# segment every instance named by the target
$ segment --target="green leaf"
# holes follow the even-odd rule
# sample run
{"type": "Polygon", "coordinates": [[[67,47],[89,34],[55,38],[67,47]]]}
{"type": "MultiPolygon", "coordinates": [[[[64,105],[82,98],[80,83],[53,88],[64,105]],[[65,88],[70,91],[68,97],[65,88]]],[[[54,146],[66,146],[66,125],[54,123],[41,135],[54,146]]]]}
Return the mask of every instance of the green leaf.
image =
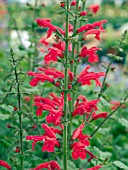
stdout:
{"type": "Polygon", "coordinates": [[[119,161],[114,161],[113,163],[116,167],[126,170],[128,170],[128,166],[127,166],[123,163],[119,161]]]}
{"type": "Polygon", "coordinates": [[[100,170],[118,170],[112,165],[114,164],[110,163],[106,165],[101,168],[100,170]]]}
{"type": "Polygon", "coordinates": [[[105,158],[111,157],[112,154],[109,152],[104,152],[100,151],[97,147],[93,147],[95,153],[94,154],[99,158],[102,160],[107,159],[105,158]]]}
{"type": "Polygon", "coordinates": [[[12,113],[14,110],[13,106],[2,104],[4,105],[0,105],[0,108],[10,113],[12,113]]]}
{"type": "Polygon", "coordinates": [[[128,120],[124,119],[125,118],[120,118],[119,120],[118,118],[118,122],[123,126],[127,128],[128,128],[128,120]]]}

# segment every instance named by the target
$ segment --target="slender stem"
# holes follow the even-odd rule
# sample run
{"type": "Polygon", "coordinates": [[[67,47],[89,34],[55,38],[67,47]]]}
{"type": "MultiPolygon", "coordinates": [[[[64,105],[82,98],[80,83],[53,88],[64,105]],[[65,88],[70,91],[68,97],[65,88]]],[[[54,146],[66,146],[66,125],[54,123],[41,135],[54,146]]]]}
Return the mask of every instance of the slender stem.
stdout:
{"type": "MultiPolygon", "coordinates": [[[[91,135],[91,137],[93,137],[104,123],[118,110],[121,106],[122,104],[121,102],[120,105],[113,111],[108,115],[106,119],[104,119],[94,131],[91,135]]],[[[125,102],[127,100],[128,96],[127,94],[123,101],[125,102]]]]}
{"type": "Polygon", "coordinates": [[[23,134],[22,119],[22,104],[21,100],[20,85],[18,75],[16,66],[16,62],[13,56],[14,56],[13,50],[10,50],[12,58],[13,65],[14,69],[15,78],[17,86],[17,90],[18,102],[18,108],[19,114],[18,112],[19,120],[19,124],[20,128],[19,126],[20,132],[19,130],[20,138],[20,156],[21,166],[21,170],[24,170],[24,159],[23,144],[23,134]]]}
{"type": "Polygon", "coordinates": [[[64,86],[64,113],[65,117],[64,119],[65,123],[64,124],[63,139],[63,170],[67,170],[67,157],[68,159],[67,152],[67,131],[68,127],[67,114],[68,114],[67,111],[67,98],[68,82],[68,54],[69,56],[68,47],[69,44],[68,39],[68,32],[69,16],[69,0],[67,0],[66,18],[66,34],[65,41],[66,45],[65,58],[65,66],[64,64],[65,70],[64,86]]]}
{"type": "Polygon", "coordinates": [[[3,104],[7,98],[10,93],[12,89],[12,83],[6,95],[2,101],[1,100],[0,104],[3,104]]]}
{"type": "MultiPolygon", "coordinates": [[[[109,72],[111,66],[114,60],[114,58],[112,58],[107,68],[105,73],[106,75],[103,80],[102,86],[99,94],[98,97],[99,99],[101,97],[103,92],[104,92],[104,87],[106,82],[107,76],[109,72]]],[[[121,47],[126,36],[126,34],[125,32],[122,36],[122,38],[120,42],[117,50],[114,55],[115,57],[117,55],[121,47]]]]}

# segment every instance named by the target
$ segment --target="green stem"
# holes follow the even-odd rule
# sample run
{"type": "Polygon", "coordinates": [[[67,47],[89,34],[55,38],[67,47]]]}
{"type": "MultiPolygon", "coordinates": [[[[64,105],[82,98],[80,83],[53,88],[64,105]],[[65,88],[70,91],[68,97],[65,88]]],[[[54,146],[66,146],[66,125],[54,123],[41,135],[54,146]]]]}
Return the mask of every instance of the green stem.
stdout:
{"type": "Polygon", "coordinates": [[[69,16],[69,0],[67,0],[66,18],[66,34],[65,41],[66,45],[65,56],[65,63],[64,65],[65,69],[64,73],[65,71],[64,86],[64,116],[65,114],[64,120],[64,124],[63,139],[63,170],[67,170],[67,158],[68,160],[67,151],[67,131],[68,127],[67,114],[68,116],[67,109],[67,99],[68,83],[68,54],[69,56],[68,47],[69,44],[68,39],[68,32],[69,16]]]}
{"type": "MultiPolygon", "coordinates": [[[[94,131],[90,136],[93,137],[104,123],[118,110],[121,106],[122,104],[121,102],[120,105],[113,111],[108,115],[106,119],[104,119],[94,131]]],[[[125,102],[127,100],[128,96],[127,94],[123,101],[125,102]]]]}
{"type": "MultiPolygon", "coordinates": [[[[103,80],[102,86],[99,94],[98,97],[99,99],[101,97],[103,92],[104,92],[104,87],[106,82],[107,76],[110,70],[110,68],[114,60],[114,58],[112,59],[111,60],[107,68],[105,73],[106,75],[103,80]]],[[[119,44],[118,49],[115,53],[114,55],[115,57],[118,53],[121,47],[126,36],[126,34],[124,31],[124,35],[123,33],[122,38],[119,44]]]]}
{"type": "Polygon", "coordinates": [[[17,90],[18,102],[18,108],[19,114],[18,112],[19,120],[19,126],[20,132],[19,130],[20,138],[20,156],[21,166],[21,170],[24,170],[24,159],[23,144],[23,134],[22,119],[22,112],[21,114],[22,110],[21,96],[20,89],[20,85],[17,71],[16,66],[16,62],[13,56],[14,56],[13,50],[10,50],[12,58],[13,65],[14,69],[15,78],[17,86],[17,90]]]}

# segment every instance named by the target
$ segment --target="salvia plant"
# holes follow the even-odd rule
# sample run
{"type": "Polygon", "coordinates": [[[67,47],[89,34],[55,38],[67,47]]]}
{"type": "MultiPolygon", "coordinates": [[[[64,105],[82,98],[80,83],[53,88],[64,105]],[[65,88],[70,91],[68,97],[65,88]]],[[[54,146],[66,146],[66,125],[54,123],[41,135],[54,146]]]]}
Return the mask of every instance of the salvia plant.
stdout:
{"type": "MultiPolygon", "coordinates": [[[[44,56],[44,60],[43,67],[37,67],[39,64],[38,58],[37,40],[32,42],[29,48],[34,47],[34,57],[32,67],[28,67],[33,69],[27,72],[31,79],[29,83],[32,88],[36,86],[40,88],[40,84],[51,84],[53,88],[49,89],[50,93],[46,97],[41,94],[32,95],[32,100],[29,96],[25,98],[26,101],[33,100],[32,105],[36,106],[36,117],[45,117],[45,121],[40,124],[31,119],[34,124],[31,128],[37,128],[37,135],[31,131],[26,135],[26,139],[24,139],[24,134],[26,129],[23,129],[23,117],[26,114],[22,105],[22,97],[23,93],[21,91],[22,82],[20,80],[20,74],[23,74],[17,67],[20,59],[15,59],[15,55],[12,49],[10,51],[12,67],[12,75],[14,76],[15,94],[17,98],[18,107],[14,108],[15,112],[18,116],[19,127],[13,126],[8,123],[7,128],[13,128],[18,131],[19,139],[19,147],[15,147],[18,154],[20,162],[16,166],[12,160],[13,166],[8,164],[4,160],[0,160],[0,165],[10,170],[15,166],[18,170],[22,170],[26,169],[25,162],[29,152],[24,149],[24,145],[30,146],[31,143],[33,152],[31,152],[31,148],[28,149],[32,155],[37,144],[41,144],[41,151],[48,154],[49,159],[43,160],[35,167],[31,167],[31,170],[39,170],[43,169],[54,170],[72,170],[70,169],[78,170],[98,170],[103,168],[107,164],[108,160],[99,160],[92,147],[91,141],[94,136],[107,120],[111,118],[120,107],[125,107],[125,102],[127,99],[128,95],[119,102],[113,102],[113,107],[111,108],[111,112],[107,112],[106,108],[101,111],[98,106],[102,97],[105,97],[105,92],[110,85],[106,81],[108,73],[112,70],[111,66],[114,60],[120,60],[121,58],[117,55],[126,37],[127,31],[124,32],[115,53],[116,54],[108,54],[111,60],[108,66],[103,66],[106,68],[106,72],[100,72],[102,71],[95,72],[93,65],[94,64],[99,62],[99,58],[97,53],[101,48],[93,46],[91,48],[87,47],[88,37],[93,36],[98,41],[102,41],[101,34],[105,32],[104,26],[108,21],[104,19],[93,23],[89,23],[89,18],[97,14],[100,9],[100,5],[96,4],[93,4],[86,8],[86,0],[72,0],[74,1],[65,0],[64,2],[60,2],[60,10],[58,13],[62,15],[64,19],[64,23],[63,28],[53,25],[50,18],[35,18],[35,8],[34,11],[33,18],[35,21],[32,26],[31,34],[36,35],[36,27],[45,28],[47,29],[46,35],[42,38],[40,38],[40,43],[42,43],[48,51],[44,56]],[[95,98],[89,99],[83,95],[82,91],[83,89],[87,91],[91,85],[98,87],[99,92],[96,93],[95,98]],[[78,73],[78,68],[82,61],[82,60],[86,58],[88,63],[82,71],[78,73]],[[53,36],[54,35],[54,41],[51,46],[48,40],[53,36]],[[84,160],[79,166],[77,160],[84,160]],[[97,127],[93,125],[96,120],[98,122],[97,127]],[[88,133],[91,126],[94,131],[88,133]],[[60,70],[54,68],[59,65],[60,70]],[[74,129],[74,124],[78,126],[74,129]],[[83,88],[84,85],[87,88],[83,88]]],[[[13,88],[13,84],[12,84],[9,91],[13,88]]],[[[32,60],[28,60],[30,65],[32,60]]],[[[30,52],[28,57],[31,57],[30,52]]],[[[23,49],[23,44],[21,42],[22,47],[23,49]]],[[[4,103],[4,99],[1,103],[4,103]]],[[[37,3],[35,5],[37,8],[37,3]]]]}

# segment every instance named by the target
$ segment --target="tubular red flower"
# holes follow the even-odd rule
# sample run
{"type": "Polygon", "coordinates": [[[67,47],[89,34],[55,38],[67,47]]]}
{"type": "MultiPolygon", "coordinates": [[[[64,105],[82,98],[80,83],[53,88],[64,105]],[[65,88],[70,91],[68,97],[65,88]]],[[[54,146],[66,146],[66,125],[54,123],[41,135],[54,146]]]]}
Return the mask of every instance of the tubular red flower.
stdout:
{"type": "Polygon", "coordinates": [[[0,166],[2,166],[8,169],[9,170],[11,170],[11,166],[6,162],[2,160],[0,160],[0,166]]]}
{"type": "Polygon", "coordinates": [[[75,140],[79,135],[82,131],[84,127],[84,126],[83,122],[79,127],[80,128],[78,128],[74,131],[72,135],[72,139],[75,140]]]}
{"type": "Polygon", "coordinates": [[[96,120],[100,118],[106,118],[108,114],[107,112],[104,112],[97,114],[94,112],[92,115],[92,119],[95,120],[96,120]]]}
{"type": "Polygon", "coordinates": [[[87,24],[85,25],[84,25],[77,29],[77,33],[83,32],[86,31],[93,29],[93,25],[91,24],[87,24]]]}
{"type": "Polygon", "coordinates": [[[79,55],[79,56],[84,58],[87,57],[88,57],[88,60],[90,63],[99,62],[99,59],[97,54],[95,53],[99,50],[101,50],[101,48],[93,47],[92,47],[89,49],[86,48],[88,47],[83,47],[79,55]]]}
{"type": "MultiPolygon", "coordinates": [[[[113,105],[111,108],[111,110],[115,110],[121,103],[117,101],[112,101],[109,103],[113,105]]],[[[122,103],[121,108],[125,108],[125,105],[123,104],[122,103]]]]}
{"type": "Polygon", "coordinates": [[[98,4],[93,4],[89,6],[89,10],[90,10],[94,13],[96,14],[99,10],[100,9],[100,5],[98,4]]]}
{"type": "Polygon", "coordinates": [[[88,71],[90,67],[90,65],[89,65],[77,76],[78,80],[77,81],[82,85],[91,85],[91,80],[94,80],[96,82],[96,86],[100,86],[101,87],[102,86],[100,81],[99,80],[100,77],[105,76],[105,73],[103,72],[96,73],[94,72],[88,72],[88,71]]]}
{"type": "Polygon", "coordinates": [[[91,35],[91,34],[95,34],[95,38],[100,41],[100,33],[102,32],[106,32],[104,30],[96,29],[90,29],[92,30],[88,30],[88,31],[84,33],[84,36],[91,35]]]}
{"type": "Polygon", "coordinates": [[[49,161],[51,162],[47,162],[39,164],[36,168],[33,169],[35,170],[40,170],[46,168],[49,170],[60,170],[60,167],[56,161],[49,161]]]}

